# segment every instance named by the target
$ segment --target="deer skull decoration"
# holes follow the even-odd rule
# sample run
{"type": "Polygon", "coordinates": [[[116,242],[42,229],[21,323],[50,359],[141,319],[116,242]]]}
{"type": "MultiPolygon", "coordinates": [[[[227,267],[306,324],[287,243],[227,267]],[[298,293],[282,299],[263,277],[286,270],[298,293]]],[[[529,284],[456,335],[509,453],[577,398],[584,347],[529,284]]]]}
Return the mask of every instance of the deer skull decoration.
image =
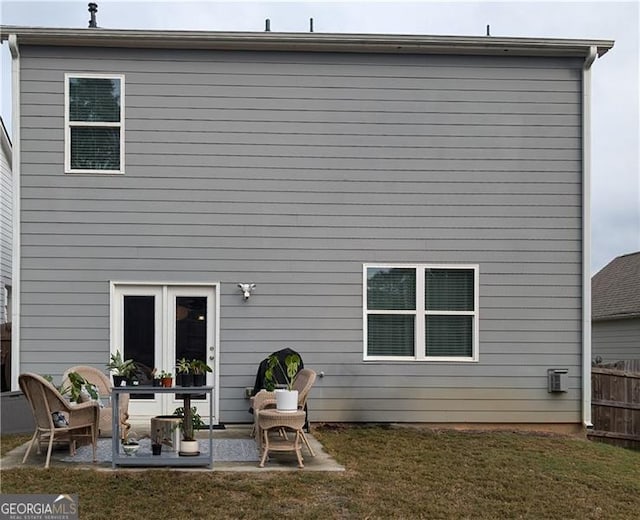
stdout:
{"type": "Polygon", "coordinates": [[[255,283],[238,283],[238,286],[243,293],[243,297],[245,301],[248,300],[250,296],[253,289],[255,289],[256,285],[255,283]]]}

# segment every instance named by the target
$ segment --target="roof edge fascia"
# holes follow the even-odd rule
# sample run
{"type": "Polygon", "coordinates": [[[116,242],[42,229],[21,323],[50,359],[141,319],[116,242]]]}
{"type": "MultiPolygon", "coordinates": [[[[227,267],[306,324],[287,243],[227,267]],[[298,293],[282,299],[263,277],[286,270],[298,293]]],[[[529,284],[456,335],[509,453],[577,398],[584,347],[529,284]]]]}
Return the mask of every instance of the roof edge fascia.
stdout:
{"type": "Polygon", "coordinates": [[[592,322],[614,321],[618,321],[628,319],[636,319],[640,318],[640,312],[636,311],[635,312],[631,312],[623,314],[604,315],[598,316],[592,316],[592,322]]]}
{"type": "Polygon", "coordinates": [[[6,26],[0,26],[0,40],[5,41],[9,34],[17,34],[19,44],[37,45],[119,47],[181,49],[254,50],[269,50],[321,52],[364,52],[410,54],[463,54],[498,55],[570,56],[585,57],[592,46],[597,47],[598,57],[604,54],[614,46],[613,40],[598,40],[478,36],[438,36],[378,34],[253,32],[226,32],[163,30],[83,29],[6,26]]]}

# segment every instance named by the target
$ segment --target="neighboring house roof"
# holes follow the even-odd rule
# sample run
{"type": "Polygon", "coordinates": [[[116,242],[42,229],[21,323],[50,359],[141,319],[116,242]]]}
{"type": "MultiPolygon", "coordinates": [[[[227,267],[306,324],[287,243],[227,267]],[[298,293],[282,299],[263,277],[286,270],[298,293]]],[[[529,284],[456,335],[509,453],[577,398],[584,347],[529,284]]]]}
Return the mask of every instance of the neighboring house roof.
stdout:
{"type": "Polygon", "coordinates": [[[640,251],[617,257],[595,275],[592,279],[592,320],[621,319],[625,318],[640,317],[640,251]]]}
{"type": "Polygon", "coordinates": [[[600,57],[614,46],[614,42],[610,40],[592,40],[572,39],[454,36],[394,35],[315,33],[239,32],[143,30],[46,28],[38,27],[0,26],[0,40],[7,40],[11,34],[16,34],[18,44],[121,47],[178,48],[209,49],[306,51],[331,52],[367,52],[413,54],[425,53],[494,55],[563,56],[587,57],[593,46],[600,57]]]}

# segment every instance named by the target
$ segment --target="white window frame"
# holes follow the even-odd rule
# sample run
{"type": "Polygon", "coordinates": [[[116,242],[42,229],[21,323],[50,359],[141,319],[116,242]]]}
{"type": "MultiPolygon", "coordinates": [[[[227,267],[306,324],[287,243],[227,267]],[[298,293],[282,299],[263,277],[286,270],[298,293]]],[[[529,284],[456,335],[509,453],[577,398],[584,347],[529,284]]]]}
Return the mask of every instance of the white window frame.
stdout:
{"type": "Polygon", "coordinates": [[[83,173],[112,175],[115,174],[125,174],[125,168],[124,164],[125,154],[125,141],[124,137],[125,131],[125,74],[74,73],[65,73],[64,83],[64,102],[65,106],[64,111],[65,123],[65,174],[85,174],[83,173]],[[69,83],[71,78],[112,79],[118,79],[120,82],[120,122],[92,122],[70,121],[69,83]],[[85,169],[71,169],[71,127],[90,127],[98,127],[120,128],[120,170],[85,169]]]}
{"type": "Polygon", "coordinates": [[[368,263],[363,265],[363,361],[405,361],[434,362],[479,362],[479,264],[410,264],[368,263]],[[425,269],[461,269],[474,271],[474,311],[428,311],[425,307],[425,269]],[[415,310],[369,310],[367,304],[367,272],[369,268],[410,268],[416,271],[416,303],[415,310]],[[368,356],[368,314],[406,314],[415,315],[414,346],[414,356],[368,356]],[[442,356],[426,356],[425,326],[427,315],[469,315],[473,317],[472,332],[472,356],[468,357],[442,356]]]}

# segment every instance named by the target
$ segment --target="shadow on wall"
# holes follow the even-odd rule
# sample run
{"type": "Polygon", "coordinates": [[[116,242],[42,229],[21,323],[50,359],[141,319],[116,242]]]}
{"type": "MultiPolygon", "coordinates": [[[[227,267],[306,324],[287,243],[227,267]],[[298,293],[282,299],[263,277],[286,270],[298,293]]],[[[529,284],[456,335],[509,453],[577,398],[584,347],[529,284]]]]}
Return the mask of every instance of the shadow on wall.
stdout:
{"type": "Polygon", "coordinates": [[[31,410],[27,401],[23,393],[19,391],[13,392],[3,392],[0,396],[0,434],[33,433],[35,428],[35,424],[31,410]]]}
{"type": "Polygon", "coordinates": [[[35,424],[30,407],[24,395],[19,391],[10,392],[11,376],[11,322],[0,325],[1,355],[0,379],[2,392],[0,395],[0,434],[30,433],[34,432],[35,424]]]}
{"type": "Polygon", "coordinates": [[[4,392],[11,390],[11,323],[5,323],[0,326],[0,358],[1,362],[0,371],[0,391],[4,392]]]}

